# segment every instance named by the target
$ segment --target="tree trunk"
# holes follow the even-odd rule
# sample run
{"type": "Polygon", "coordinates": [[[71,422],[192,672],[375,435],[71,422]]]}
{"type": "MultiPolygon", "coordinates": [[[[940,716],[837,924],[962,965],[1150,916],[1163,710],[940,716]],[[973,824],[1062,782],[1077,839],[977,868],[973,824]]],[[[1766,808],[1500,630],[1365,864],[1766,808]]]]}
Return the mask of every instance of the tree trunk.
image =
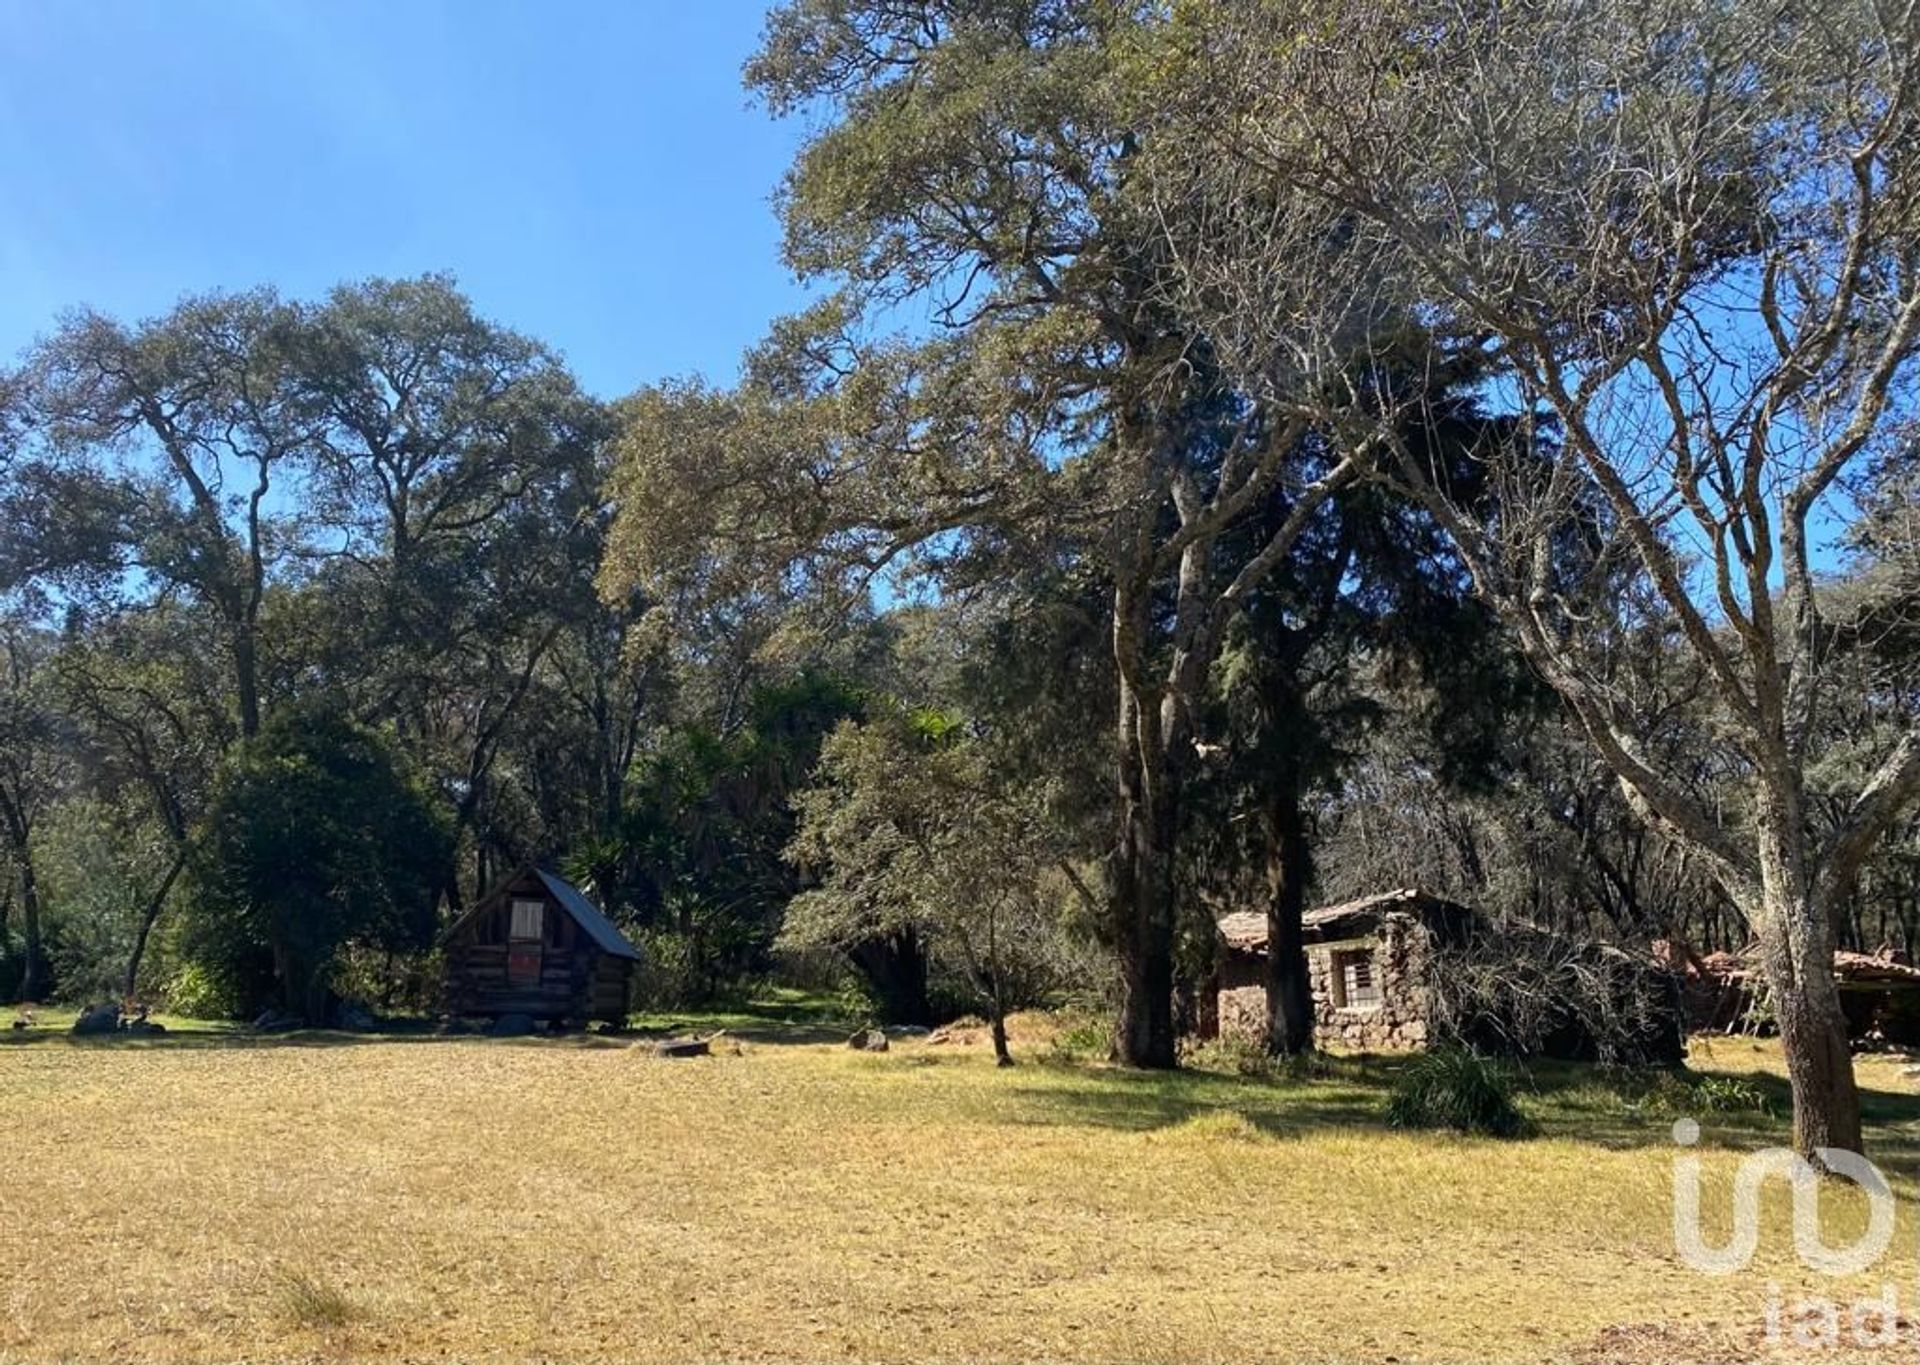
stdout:
{"type": "Polygon", "coordinates": [[[254,625],[249,621],[240,621],[235,624],[233,647],[236,687],[241,733],[246,739],[257,735],[261,720],[258,685],[258,669],[254,625]]]}
{"type": "Polygon", "coordinates": [[[927,987],[928,968],[924,951],[912,930],[904,931],[858,944],[848,951],[849,958],[866,979],[878,998],[883,1019],[888,1023],[929,1026],[935,1021],[927,987]]]}
{"type": "Polygon", "coordinates": [[[1792,1090],[1794,1148],[1812,1160],[1818,1147],[1860,1152],[1863,1145],[1859,1097],[1853,1072],[1848,1030],[1833,972],[1834,935],[1827,910],[1806,898],[1780,899],[1771,894],[1760,923],[1763,957],[1792,1090]]]}
{"type": "Polygon", "coordinates": [[[21,847],[14,850],[18,861],[23,937],[24,967],[20,987],[21,999],[26,1002],[39,1003],[51,985],[42,936],[41,909],[35,870],[29,849],[21,847]]]}
{"type": "Polygon", "coordinates": [[[1152,1069],[1170,1069],[1177,1065],[1172,1013],[1173,972],[1170,951],[1138,939],[1121,945],[1121,998],[1114,1045],[1115,1060],[1125,1065],[1152,1069]]]}
{"type": "Polygon", "coordinates": [[[310,1027],[323,1027],[327,1021],[330,992],[325,964],[289,947],[276,945],[273,951],[281,1007],[290,1015],[300,1018],[310,1027]]]}
{"type": "Polygon", "coordinates": [[[1143,705],[1122,686],[1119,768],[1121,836],[1112,864],[1109,893],[1114,946],[1119,960],[1121,992],[1114,1041],[1114,1058],[1123,1065],[1164,1070],[1177,1065],[1173,1007],[1173,871],[1174,791],[1178,776],[1160,744],[1153,708],[1143,705]]]}
{"type": "Polygon", "coordinates": [[[1112,880],[1112,919],[1114,923],[1114,947],[1119,957],[1119,1017],[1114,1028],[1114,1060],[1126,1066],[1163,1068],[1177,1065],[1173,1035],[1173,859],[1158,831],[1154,812],[1136,806],[1127,813],[1127,825],[1117,853],[1112,880]]]}
{"type": "Polygon", "coordinates": [[[129,958],[124,984],[124,997],[129,1003],[136,998],[139,973],[152,930],[163,908],[171,887],[186,864],[185,848],[178,850],[161,883],[149,899],[144,909],[129,958]]]}
{"type": "Polygon", "coordinates": [[[1291,773],[1283,773],[1269,809],[1269,872],[1266,1046],[1271,1055],[1294,1056],[1313,1050],[1314,1011],[1307,960],[1302,940],[1306,890],[1312,871],[1311,856],[1299,794],[1291,773]]]}
{"type": "Polygon", "coordinates": [[[1849,1035],[1833,970],[1836,933],[1834,910],[1813,895],[1802,825],[1794,806],[1761,814],[1759,840],[1762,903],[1757,921],[1764,962],[1792,1090],[1795,1151],[1818,1164],[1818,1147],[1860,1152],[1863,1146],[1859,1098],[1853,1073],[1849,1035]]]}

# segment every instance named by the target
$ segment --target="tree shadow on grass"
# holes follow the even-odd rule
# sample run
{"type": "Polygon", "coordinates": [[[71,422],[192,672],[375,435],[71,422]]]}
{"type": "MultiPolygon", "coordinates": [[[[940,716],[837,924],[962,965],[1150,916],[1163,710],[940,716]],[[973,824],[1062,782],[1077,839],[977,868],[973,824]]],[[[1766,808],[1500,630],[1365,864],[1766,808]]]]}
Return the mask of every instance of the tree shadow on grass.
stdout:
{"type": "MultiPolygon", "coordinates": [[[[1213,1114],[1233,1114],[1269,1137],[1296,1138],[1327,1130],[1389,1130],[1386,1112],[1392,1081],[1409,1059],[1376,1055],[1332,1058],[1317,1066],[1271,1076],[1237,1076],[1199,1069],[1152,1073],[1088,1064],[1042,1062],[1051,1084],[1016,1085],[1011,1094],[1019,1103],[1006,1121],[1024,1125],[1088,1126],[1132,1132],[1163,1130],[1213,1114]]],[[[1579,1142],[1605,1150],[1672,1149],[1675,1120],[1691,1116],[1700,1126],[1702,1147],[1741,1151],[1789,1142],[1791,1101],[1786,1080],[1769,1074],[1734,1075],[1709,1069],[1681,1072],[1540,1061],[1516,1070],[1516,1100],[1535,1125],[1537,1139],[1579,1142]],[[1720,1111],[1690,1109],[1674,1085],[1682,1077],[1744,1082],[1761,1106],[1720,1111]]],[[[1920,1095],[1862,1087],[1861,1098],[1869,1153],[1895,1183],[1920,1186],[1920,1095]]]]}
{"type": "Polygon", "coordinates": [[[845,1041],[847,1030],[816,1023],[761,1022],[731,1013],[723,1016],[685,1015],[677,1021],[604,1031],[571,1031],[496,1038],[483,1031],[446,1030],[430,1020],[395,1020],[369,1031],[310,1029],[262,1032],[242,1027],[173,1030],[163,1033],[123,1033],[88,1036],[50,1027],[0,1032],[0,1048],[62,1048],[78,1050],[167,1051],[335,1048],[401,1044],[476,1044],[622,1051],[673,1037],[723,1035],[728,1039],[764,1046],[815,1045],[845,1041]]]}
{"type": "Polygon", "coordinates": [[[1394,1061],[1341,1058],[1336,1070],[1316,1076],[1244,1077],[1196,1068],[1167,1072],[1140,1072],[1107,1066],[1053,1061],[1039,1062],[1051,1084],[1014,1086],[1012,1096],[1020,1103],[1008,1121],[1031,1126],[1088,1126],[1143,1133],[1174,1127],[1211,1114],[1236,1114],[1265,1135],[1296,1138],[1322,1129],[1384,1127],[1384,1098],[1394,1061]]]}
{"type": "Polygon", "coordinates": [[[77,1036],[50,1031],[0,1037],[0,1049],[10,1048],[79,1051],[160,1052],[345,1048],[374,1045],[483,1043],[492,1046],[568,1047],[577,1050],[625,1050],[635,1039],[618,1035],[585,1034],[539,1035],[515,1038],[493,1038],[486,1035],[409,1030],[354,1032],[312,1029],[259,1033],[238,1029],[229,1031],[197,1030],[152,1034],[77,1036]]]}

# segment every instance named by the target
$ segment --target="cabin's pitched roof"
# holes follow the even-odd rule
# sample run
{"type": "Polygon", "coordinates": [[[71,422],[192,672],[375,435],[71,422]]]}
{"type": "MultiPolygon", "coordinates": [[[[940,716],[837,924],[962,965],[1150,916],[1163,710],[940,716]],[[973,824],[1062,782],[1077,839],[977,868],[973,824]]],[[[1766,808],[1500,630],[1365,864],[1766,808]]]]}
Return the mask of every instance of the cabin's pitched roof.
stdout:
{"type": "Polygon", "coordinates": [[[537,866],[523,866],[511,875],[497,882],[447,929],[443,940],[452,940],[469,921],[531,875],[536,878],[601,951],[613,956],[635,961],[641,961],[641,954],[621,933],[617,927],[581,892],[564,878],[537,866]]]}
{"type": "Polygon", "coordinates": [[[603,952],[616,956],[638,961],[641,955],[625,938],[613,923],[576,888],[564,879],[543,869],[535,868],[535,872],[546,888],[603,952]]]}
{"type": "MultiPolygon", "coordinates": [[[[1401,888],[1307,911],[1302,916],[1302,927],[1311,936],[1323,937],[1350,928],[1360,928],[1384,915],[1395,912],[1450,919],[1463,924],[1472,918],[1471,910],[1415,888],[1401,888]]],[[[1216,924],[1228,948],[1235,951],[1264,954],[1268,943],[1267,916],[1262,910],[1227,913],[1216,924]]]]}
{"type": "Polygon", "coordinates": [[[1267,918],[1265,912],[1243,911],[1226,914],[1217,921],[1219,931],[1230,948],[1242,951],[1264,951],[1268,939],[1267,918]]]}

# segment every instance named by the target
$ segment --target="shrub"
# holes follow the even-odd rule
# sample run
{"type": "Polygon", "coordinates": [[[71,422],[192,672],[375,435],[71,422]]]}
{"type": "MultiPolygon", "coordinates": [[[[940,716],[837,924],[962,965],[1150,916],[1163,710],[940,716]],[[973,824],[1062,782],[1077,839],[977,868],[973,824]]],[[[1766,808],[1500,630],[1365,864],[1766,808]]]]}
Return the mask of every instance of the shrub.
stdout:
{"type": "Polygon", "coordinates": [[[1463,1049],[1447,1048],[1429,1052],[1412,1059],[1396,1078],[1389,1097],[1386,1116],[1390,1126],[1407,1129],[1443,1129],[1502,1138],[1522,1137],[1531,1132],[1531,1125],[1513,1104],[1514,1077],[1508,1067],[1463,1049]]]}
{"type": "Polygon", "coordinates": [[[1071,1062],[1103,1058],[1111,1051],[1112,1027],[1108,1019],[1089,1013],[1072,1011],[1062,1013],[1062,1026],[1049,1042],[1049,1054],[1056,1061],[1071,1062]]]}
{"type": "Polygon", "coordinates": [[[1657,1079],[1641,1095],[1623,1094],[1628,1108],[1660,1116],[1751,1113],[1770,1117],[1774,1108],[1766,1090],[1749,1079],[1732,1076],[1699,1076],[1677,1071],[1660,1072],[1657,1079]]]}
{"type": "Polygon", "coordinates": [[[192,1019],[232,1019],[243,1009],[240,988],[214,968],[198,963],[189,962],[182,965],[166,983],[162,992],[169,1013],[192,1019]]]}
{"type": "Polygon", "coordinates": [[[1186,1064],[1202,1069],[1220,1071],[1247,1077],[1267,1077],[1275,1071],[1278,1061],[1254,1040],[1237,1034],[1223,1034],[1216,1038],[1192,1045],[1184,1058],[1186,1064]]]}
{"type": "Polygon", "coordinates": [[[1764,1089],[1752,1081],[1740,1077],[1722,1076],[1700,1077],[1692,1087],[1694,1112],[1715,1113],[1755,1113],[1770,1117],[1774,1111],[1772,1101],[1764,1089]]]}

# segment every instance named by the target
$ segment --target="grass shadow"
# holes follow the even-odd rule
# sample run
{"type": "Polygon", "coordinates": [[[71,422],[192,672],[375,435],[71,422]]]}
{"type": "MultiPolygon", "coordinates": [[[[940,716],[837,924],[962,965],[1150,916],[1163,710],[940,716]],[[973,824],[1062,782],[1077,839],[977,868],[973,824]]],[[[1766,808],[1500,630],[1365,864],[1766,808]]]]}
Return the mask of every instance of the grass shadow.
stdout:
{"type": "MultiPolygon", "coordinates": [[[[1037,1126],[1086,1126],[1141,1133],[1170,1128],[1212,1115],[1234,1114],[1268,1137],[1299,1138],[1326,1129],[1387,1130],[1386,1109],[1394,1078],[1408,1058],[1374,1054],[1324,1058],[1310,1066],[1266,1075],[1244,1076],[1197,1068],[1168,1072],[1141,1072],[1088,1062],[1051,1059],[1035,1062],[1046,1082],[1016,1084],[1007,1123],[1037,1126]]],[[[1791,1096],[1785,1078],[1767,1072],[1737,1073],[1716,1069],[1609,1068],[1581,1063],[1535,1062],[1517,1070],[1517,1100],[1542,1140],[1571,1141],[1610,1151],[1672,1147],[1675,1120],[1694,1117],[1708,1148],[1743,1150],[1786,1143],[1790,1137],[1791,1096]],[[1744,1082],[1758,1095],[1765,1108],[1722,1110],[1688,1108],[1691,1086],[1713,1079],[1744,1082]]],[[[1861,1098],[1869,1152],[1896,1182],[1920,1184],[1920,1096],[1862,1085],[1861,1098]]]]}

